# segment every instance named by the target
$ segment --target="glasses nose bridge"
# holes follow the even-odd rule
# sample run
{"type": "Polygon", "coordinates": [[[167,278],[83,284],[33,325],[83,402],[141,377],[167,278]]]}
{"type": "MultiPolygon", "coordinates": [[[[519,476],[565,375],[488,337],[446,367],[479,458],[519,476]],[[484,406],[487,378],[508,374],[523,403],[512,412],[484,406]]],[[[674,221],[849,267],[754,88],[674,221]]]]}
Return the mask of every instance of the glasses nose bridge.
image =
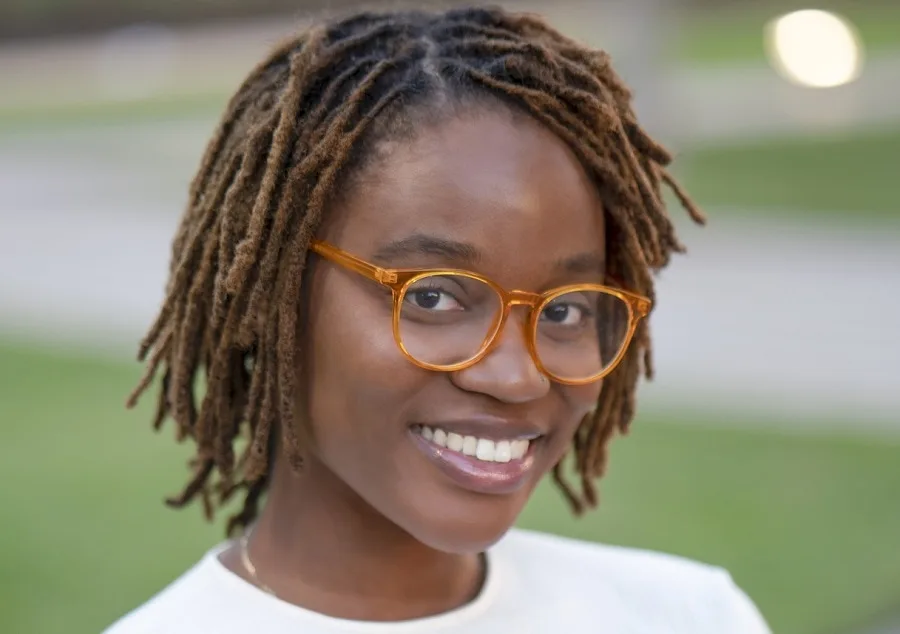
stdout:
{"type": "Polygon", "coordinates": [[[518,305],[527,306],[534,309],[540,301],[540,295],[531,292],[519,290],[513,290],[505,293],[505,298],[506,310],[508,310],[512,307],[518,305]]]}
{"type": "MultiPolygon", "coordinates": [[[[528,327],[527,325],[532,318],[533,312],[541,300],[541,295],[532,292],[520,290],[512,290],[501,293],[504,304],[502,310],[502,324],[501,331],[507,327],[510,315],[514,306],[522,306],[527,308],[527,315],[525,320],[522,324],[523,330],[523,334],[527,333],[528,327]]],[[[501,332],[497,332],[496,338],[500,338],[501,332]]]]}
{"type": "Polygon", "coordinates": [[[526,307],[528,311],[527,316],[522,323],[522,333],[527,341],[528,324],[532,318],[533,310],[537,307],[541,300],[541,296],[535,293],[521,290],[513,290],[509,291],[501,292],[503,304],[499,327],[495,333],[489,349],[494,349],[503,335],[503,333],[509,326],[509,319],[513,307],[518,306],[526,307]]]}
{"type": "Polygon", "coordinates": [[[498,326],[485,352],[488,354],[496,350],[507,329],[510,325],[510,315],[514,306],[522,306],[527,308],[529,314],[521,324],[521,334],[524,338],[524,344],[533,363],[538,363],[533,346],[529,341],[528,328],[533,312],[542,299],[540,294],[521,290],[504,291],[498,288],[499,294],[503,303],[498,326]]]}

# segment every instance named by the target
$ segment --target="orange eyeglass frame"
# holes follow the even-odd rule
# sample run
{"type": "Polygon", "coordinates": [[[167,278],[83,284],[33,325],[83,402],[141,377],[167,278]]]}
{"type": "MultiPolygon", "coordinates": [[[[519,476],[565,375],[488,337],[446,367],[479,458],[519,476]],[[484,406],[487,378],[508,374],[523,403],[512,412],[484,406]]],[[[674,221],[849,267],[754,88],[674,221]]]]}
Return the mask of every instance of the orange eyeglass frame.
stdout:
{"type": "Polygon", "coordinates": [[[584,385],[600,380],[614,370],[626,353],[640,321],[649,314],[652,304],[649,298],[620,289],[603,285],[586,283],[559,287],[540,294],[521,290],[508,291],[492,280],[474,272],[456,269],[397,269],[383,268],[363,260],[324,241],[311,240],[310,250],[329,261],[389,288],[393,298],[393,334],[396,343],[405,357],[415,365],[428,370],[450,372],[463,370],[476,364],[486,356],[498,340],[513,306],[522,305],[530,308],[526,341],[530,355],[538,370],[555,381],[569,385],[584,385]],[[477,353],[466,361],[450,365],[435,365],[422,362],[411,355],[403,343],[400,331],[401,303],[409,287],[418,280],[435,275],[459,275],[485,283],[497,293],[502,303],[502,310],[477,353]],[[536,344],[538,321],[542,309],[555,298],[567,293],[587,290],[601,292],[620,298],[627,306],[629,311],[629,323],[623,343],[615,358],[602,371],[591,377],[576,380],[560,377],[547,370],[540,358],[536,344]]]}

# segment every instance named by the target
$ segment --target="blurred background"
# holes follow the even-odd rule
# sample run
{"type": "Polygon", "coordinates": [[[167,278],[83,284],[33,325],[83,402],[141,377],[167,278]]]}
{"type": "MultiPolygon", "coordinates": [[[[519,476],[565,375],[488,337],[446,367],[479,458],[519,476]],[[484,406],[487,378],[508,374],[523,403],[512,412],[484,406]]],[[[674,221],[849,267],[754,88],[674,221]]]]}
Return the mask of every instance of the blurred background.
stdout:
{"type": "MultiPolygon", "coordinates": [[[[708,228],[694,228],[672,207],[689,250],[661,276],[654,323],[658,379],[641,387],[639,415],[630,437],[615,442],[601,510],[574,521],[550,486],[540,490],[520,524],[567,535],[672,552],[727,567],[753,597],[778,633],[853,634],[900,632],[900,44],[900,5],[894,0],[767,2],[747,0],[526,0],[499,4],[542,13],[565,33],[611,51],[617,69],[635,89],[639,115],[677,155],[676,172],[711,216],[708,228]]],[[[178,576],[224,535],[222,524],[206,525],[199,509],[171,512],[161,502],[185,484],[187,447],[176,446],[172,429],[151,433],[149,399],[135,411],[124,410],[124,399],[142,371],[133,354],[161,299],[170,243],[194,169],[228,95],[275,41],[313,17],[357,5],[349,0],[5,0],[0,6],[0,585],[0,631],[12,634],[95,633],[178,576]]]]}

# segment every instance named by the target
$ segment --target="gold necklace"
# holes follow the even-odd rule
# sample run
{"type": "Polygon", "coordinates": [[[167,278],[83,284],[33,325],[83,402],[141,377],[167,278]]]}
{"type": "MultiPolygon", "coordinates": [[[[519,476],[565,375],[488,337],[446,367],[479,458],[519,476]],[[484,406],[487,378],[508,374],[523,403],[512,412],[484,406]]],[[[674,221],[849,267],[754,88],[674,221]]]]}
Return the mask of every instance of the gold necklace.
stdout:
{"type": "MultiPolygon", "coordinates": [[[[277,598],[276,593],[259,579],[256,568],[250,557],[248,544],[250,536],[253,532],[248,532],[239,539],[239,555],[243,566],[251,578],[251,582],[265,592],[277,598]]],[[[482,585],[487,574],[487,560],[486,556],[483,552],[479,557],[482,579],[482,585]]]]}
{"type": "Polygon", "coordinates": [[[252,583],[267,593],[273,596],[277,596],[272,589],[260,581],[256,568],[252,562],[250,557],[248,544],[249,538],[251,533],[247,532],[239,541],[239,555],[243,566],[251,578],[252,583]]]}

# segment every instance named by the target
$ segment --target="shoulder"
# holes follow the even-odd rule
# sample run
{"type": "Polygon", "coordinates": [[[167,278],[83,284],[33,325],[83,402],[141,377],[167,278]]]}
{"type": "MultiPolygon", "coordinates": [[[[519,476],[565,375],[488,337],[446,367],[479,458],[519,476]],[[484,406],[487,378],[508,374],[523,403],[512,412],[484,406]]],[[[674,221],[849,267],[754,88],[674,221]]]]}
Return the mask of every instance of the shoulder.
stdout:
{"type": "Polygon", "coordinates": [[[516,570],[539,585],[546,586],[545,591],[571,597],[583,597],[583,605],[597,605],[597,597],[607,597],[616,607],[643,621],[657,619],[666,625],[665,632],[728,632],[732,634],[770,634],[769,629],[754,603],[723,568],[665,553],[595,543],[514,528],[498,546],[507,560],[514,561],[516,570]]]}
{"type": "Polygon", "coordinates": [[[217,605],[220,594],[217,589],[210,569],[214,564],[211,558],[216,556],[209,552],[204,558],[146,602],[123,616],[107,628],[102,634],[177,634],[200,631],[196,628],[197,622],[209,625],[208,619],[218,613],[217,605]]]}

